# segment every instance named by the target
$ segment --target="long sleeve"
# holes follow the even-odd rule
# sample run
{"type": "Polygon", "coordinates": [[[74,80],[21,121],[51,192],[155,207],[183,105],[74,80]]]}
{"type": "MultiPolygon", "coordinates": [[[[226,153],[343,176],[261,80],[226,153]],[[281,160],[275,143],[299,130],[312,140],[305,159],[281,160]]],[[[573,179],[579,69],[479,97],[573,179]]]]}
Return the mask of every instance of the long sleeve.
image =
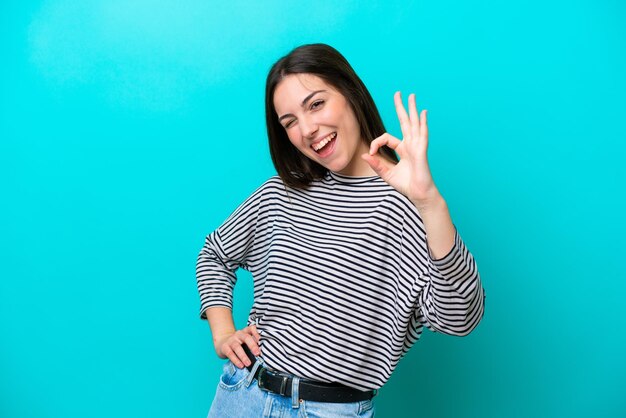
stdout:
{"type": "Polygon", "coordinates": [[[246,258],[249,253],[254,242],[259,208],[263,193],[263,186],[261,186],[228,217],[222,225],[206,237],[205,243],[198,256],[196,267],[197,285],[200,297],[200,319],[206,319],[206,308],[219,306],[232,308],[232,297],[236,279],[235,271],[239,268],[246,268],[246,258]]]}
{"type": "Polygon", "coordinates": [[[431,330],[458,336],[468,335],[479,323],[484,313],[484,302],[485,296],[476,263],[473,256],[467,249],[458,232],[456,230],[454,246],[446,256],[437,260],[429,259],[427,274],[429,279],[420,295],[420,304],[424,322],[431,330]]]}
{"type": "MultiPolygon", "coordinates": [[[[418,328],[421,323],[433,331],[458,336],[468,335],[478,324],[483,316],[485,295],[476,263],[460,236],[458,230],[455,230],[454,245],[447,255],[437,260],[433,259],[428,248],[427,239],[423,223],[417,210],[407,202],[403,220],[402,231],[401,274],[414,280],[417,299],[412,325],[418,328]]],[[[412,333],[414,339],[420,335],[412,333]]]]}

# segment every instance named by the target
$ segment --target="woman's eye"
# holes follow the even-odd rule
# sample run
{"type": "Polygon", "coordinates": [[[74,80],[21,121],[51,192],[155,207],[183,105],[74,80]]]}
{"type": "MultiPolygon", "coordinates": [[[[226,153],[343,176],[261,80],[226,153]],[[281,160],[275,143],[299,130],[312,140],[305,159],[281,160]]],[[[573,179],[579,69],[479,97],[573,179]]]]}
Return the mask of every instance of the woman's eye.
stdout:
{"type": "Polygon", "coordinates": [[[317,108],[323,104],[324,102],[323,100],[319,100],[314,102],[311,104],[311,109],[313,109],[317,108]]]}
{"type": "Polygon", "coordinates": [[[295,120],[290,120],[289,123],[288,121],[286,125],[285,123],[285,127],[286,129],[292,127],[295,122],[295,120]]]}

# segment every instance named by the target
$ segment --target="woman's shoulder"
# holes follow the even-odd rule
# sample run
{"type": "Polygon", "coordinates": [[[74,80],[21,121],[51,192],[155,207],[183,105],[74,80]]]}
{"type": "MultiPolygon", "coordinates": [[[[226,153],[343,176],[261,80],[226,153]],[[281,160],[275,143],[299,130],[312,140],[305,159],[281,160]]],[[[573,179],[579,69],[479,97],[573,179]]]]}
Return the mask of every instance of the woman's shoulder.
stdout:
{"type": "Polygon", "coordinates": [[[269,190],[269,191],[285,189],[285,185],[282,179],[277,175],[273,175],[266,179],[258,188],[258,190],[262,190],[264,191],[269,190]]]}
{"type": "Polygon", "coordinates": [[[281,195],[285,193],[285,186],[281,178],[277,175],[273,175],[268,178],[259,185],[249,197],[248,199],[262,199],[268,196],[277,195],[281,195]]]}

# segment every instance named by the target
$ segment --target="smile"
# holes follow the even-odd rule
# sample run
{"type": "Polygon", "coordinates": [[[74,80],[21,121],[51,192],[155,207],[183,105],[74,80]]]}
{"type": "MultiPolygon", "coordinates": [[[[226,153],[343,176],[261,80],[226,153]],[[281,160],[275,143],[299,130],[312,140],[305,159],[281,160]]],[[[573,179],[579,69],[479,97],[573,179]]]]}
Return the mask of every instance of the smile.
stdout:
{"type": "Polygon", "coordinates": [[[333,132],[321,140],[311,145],[314,151],[318,152],[318,153],[327,145],[336,138],[337,134],[336,132],[333,132]]]}

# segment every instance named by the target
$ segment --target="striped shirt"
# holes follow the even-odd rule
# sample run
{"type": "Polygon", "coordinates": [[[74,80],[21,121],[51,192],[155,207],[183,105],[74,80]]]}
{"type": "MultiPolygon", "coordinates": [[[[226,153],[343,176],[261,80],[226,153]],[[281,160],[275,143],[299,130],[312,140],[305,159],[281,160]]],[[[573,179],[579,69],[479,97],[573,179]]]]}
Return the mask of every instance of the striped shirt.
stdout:
{"type": "Polygon", "coordinates": [[[287,188],[278,176],[270,178],[236,209],[218,229],[208,235],[197,260],[197,281],[201,304],[200,317],[206,319],[206,308],[219,306],[231,308],[237,268],[248,270],[254,278],[254,301],[247,323],[256,325],[261,337],[262,357],[267,367],[317,381],[336,382],[362,390],[378,389],[387,381],[400,360],[421,335],[423,325],[434,331],[460,336],[466,335],[477,326],[483,314],[484,295],[475,261],[456,231],[454,247],[444,258],[433,260],[428,249],[424,225],[416,208],[409,200],[378,177],[350,177],[328,172],[324,178],[313,182],[307,190],[287,188]]]}

